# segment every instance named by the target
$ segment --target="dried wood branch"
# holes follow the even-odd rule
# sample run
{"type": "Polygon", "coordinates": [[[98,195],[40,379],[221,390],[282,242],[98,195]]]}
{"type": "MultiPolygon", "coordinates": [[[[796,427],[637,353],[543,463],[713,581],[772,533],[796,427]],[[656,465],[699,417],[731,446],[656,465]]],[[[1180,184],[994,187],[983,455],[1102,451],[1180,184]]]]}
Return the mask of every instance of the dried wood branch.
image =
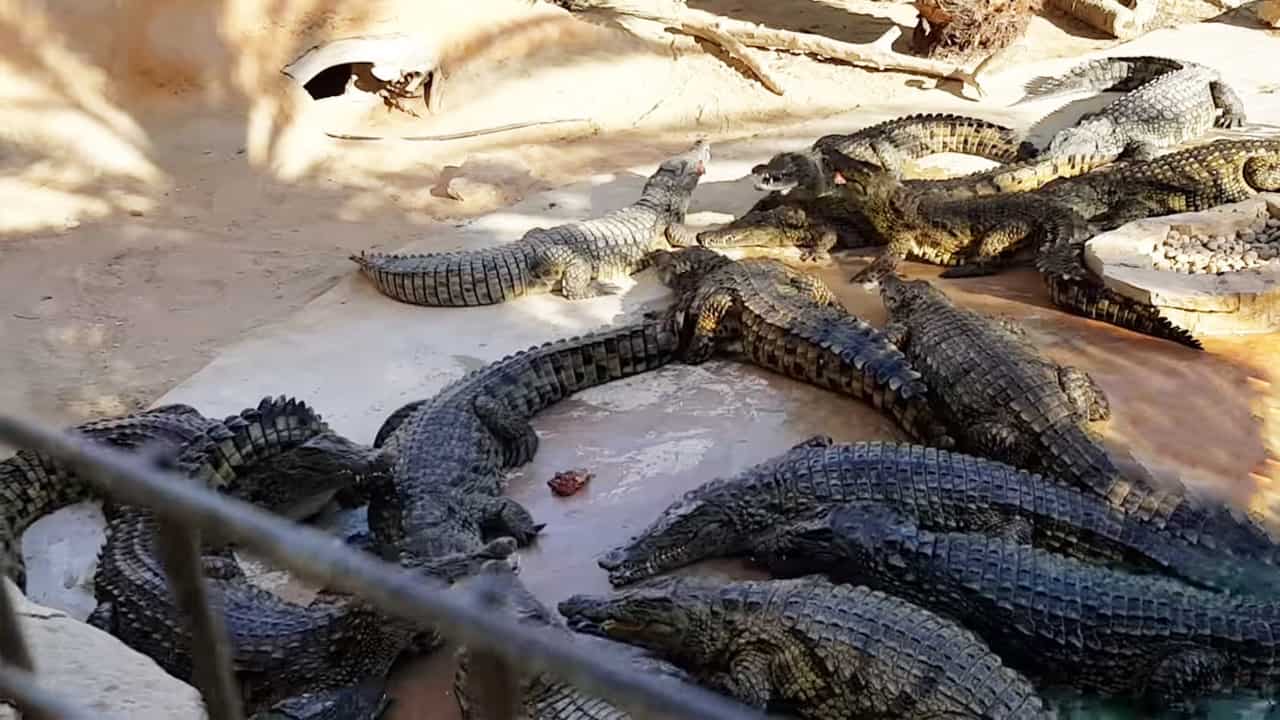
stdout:
{"type": "Polygon", "coordinates": [[[1116,0],[1048,0],[1047,4],[1092,27],[1122,40],[1130,40],[1144,33],[1156,13],[1156,0],[1132,0],[1132,6],[1127,6],[1116,0]]]}
{"type": "Polygon", "coordinates": [[[987,58],[971,71],[958,64],[907,55],[893,51],[890,46],[902,33],[896,25],[875,42],[863,44],[842,42],[820,35],[777,29],[751,22],[722,17],[706,11],[690,8],[680,0],[553,0],[554,4],[574,12],[612,14],[652,21],[713,43],[744,65],[751,74],[775,94],[785,94],[782,86],[762,60],[753,56],[749,47],[815,55],[861,67],[904,72],[960,81],[966,90],[973,89],[979,98],[984,94],[976,77],[992,58],[987,58]]]}

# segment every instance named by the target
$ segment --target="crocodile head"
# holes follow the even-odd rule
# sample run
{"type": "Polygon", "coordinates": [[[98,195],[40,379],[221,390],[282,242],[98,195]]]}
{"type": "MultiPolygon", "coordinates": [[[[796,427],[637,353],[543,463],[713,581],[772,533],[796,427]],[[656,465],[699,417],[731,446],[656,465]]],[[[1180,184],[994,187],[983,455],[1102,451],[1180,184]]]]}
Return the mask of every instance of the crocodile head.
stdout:
{"type": "Polygon", "coordinates": [[[726,247],[807,247],[822,244],[825,235],[831,231],[823,225],[813,227],[805,208],[790,203],[760,210],[751,210],[722,227],[698,233],[698,245],[709,248],[726,247]]]}
{"type": "Polygon", "coordinates": [[[573,630],[624,642],[654,651],[682,665],[703,665],[715,658],[727,643],[719,641],[709,631],[715,606],[717,583],[706,579],[687,577],[666,577],[651,580],[639,586],[605,596],[575,595],[559,603],[558,609],[573,630]]]}
{"type": "Polygon", "coordinates": [[[944,293],[926,280],[906,280],[891,272],[878,280],[878,286],[883,305],[891,318],[895,318],[908,316],[925,301],[943,300],[949,302],[944,293]]]}
{"type": "Polygon", "coordinates": [[[616,586],[628,584],[708,558],[728,556],[743,553],[749,545],[748,532],[754,528],[744,525],[733,511],[732,499],[720,490],[723,484],[716,482],[689,492],[670,506],[646,529],[627,543],[609,552],[598,560],[599,566],[608,571],[610,582],[616,586]]]}
{"type": "Polygon", "coordinates": [[[324,432],[289,450],[259,462],[237,482],[248,491],[252,501],[284,513],[312,499],[346,488],[361,488],[386,477],[390,470],[388,462],[378,450],[349,440],[333,432],[324,432]]]}
{"type": "Polygon", "coordinates": [[[853,158],[834,148],[825,148],[823,152],[824,162],[831,170],[833,174],[832,182],[844,197],[852,199],[868,198],[873,199],[887,199],[902,189],[902,181],[896,174],[876,164],[853,158]]]}
{"type": "Polygon", "coordinates": [[[690,150],[665,160],[645,183],[639,203],[653,207],[669,215],[676,221],[682,220],[688,209],[693,191],[706,171],[707,165],[710,159],[710,144],[700,139],[690,150]]]}
{"type": "Polygon", "coordinates": [[[784,152],[773,156],[767,163],[755,165],[752,169],[755,190],[785,194],[799,187],[804,186],[817,190],[822,187],[822,170],[816,157],[810,153],[800,152],[784,152]]]}

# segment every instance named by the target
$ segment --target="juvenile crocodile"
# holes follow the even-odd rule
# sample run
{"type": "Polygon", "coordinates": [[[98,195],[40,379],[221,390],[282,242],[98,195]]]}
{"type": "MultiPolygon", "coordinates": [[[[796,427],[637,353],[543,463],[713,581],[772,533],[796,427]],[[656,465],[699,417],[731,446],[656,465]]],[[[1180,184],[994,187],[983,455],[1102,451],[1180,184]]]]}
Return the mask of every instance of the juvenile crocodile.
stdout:
{"type": "Polygon", "coordinates": [[[998,537],[965,533],[933,533],[886,509],[849,506],[831,514],[828,525],[840,560],[828,572],[834,579],[869,585],[938,612],[976,631],[1008,664],[1041,682],[1139,699],[1155,707],[1175,706],[1213,692],[1273,692],[1280,677],[1280,629],[1274,602],[1256,603],[1200,591],[1172,579],[1134,575],[1085,563],[998,537]]]}
{"type": "Polygon", "coordinates": [[[833,148],[851,157],[874,163],[898,175],[908,161],[934,154],[947,152],[973,155],[1004,164],[1033,157],[1036,153],[1034,146],[1023,140],[1015,130],[981,119],[953,114],[932,113],[907,115],[882,122],[846,135],[833,134],[820,137],[807,151],[778,153],[766,163],[753,166],[752,171],[755,189],[786,194],[794,192],[813,198],[831,191],[834,170],[825,165],[824,156],[827,149],[833,148]]]}
{"type": "Polygon", "coordinates": [[[880,293],[889,317],[884,333],[904,352],[932,390],[938,413],[954,434],[958,450],[1005,462],[1084,487],[1135,518],[1157,523],[1195,543],[1206,537],[1227,548],[1270,548],[1275,544],[1265,531],[1247,518],[1235,518],[1227,506],[1190,497],[1180,483],[1167,489],[1148,487],[1122,475],[1086,422],[1106,419],[1110,413],[1100,388],[1084,370],[1056,365],[1043,357],[1016,326],[962,308],[926,280],[906,281],[892,275],[881,282],[880,293]]]}
{"type": "Polygon", "coordinates": [[[1068,75],[1077,78],[1089,77],[1091,73],[1109,77],[1106,68],[1118,65],[1131,77],[1141,74],[1155,75],[1099,111],[1086,113],[1072,126],[1061,130],[1052,137],[1044,153],[1049,155],[1068,154],[1094,154],[1112,159],[1123,158],[1135,160],[1153,159],[1161,151],[1201,138],[1213,128],[1235,128],[1244,124],[1246,115],[1242,102],[1218,71],[1204,65],[1159,58],[1160,63],[1150,63],[1143,57],[1120,57],[1086,63],[1068,75]]]}
{"type": "MultiPolygon", "coordinates": [[[[343,467],[373,476],[375,452],[335,434],[317,413],[301,401],[283,396],[263,399],[259,405],[220,421],[204,417],[191,405],[171,404],[120,417],[92,420],[71,429],[84,438],[126,449],[160,446],[183,449],[179,462],[191,466],[197,480],[211,487],[237,492],[239,473],[253,464],[281,477],[275,483],[249,483],[244,490],[249,500],[283,511],[283,499],[269,494],[281,488],[292,494],[305,479],[313,495],[320,496],[357,483],[357,474],[341,471],[326,476],[314,473],[308,468],[309,458],[335,456],[345,459],[343,467]],[[287,465],[263,466],[285,451],[294,451],[287,465]]],[[[42,517],[70,504],[99,497],[91,486],[78,480],[69,468],[38,452],[22,450],[0,463],[0,563],[21,587],[25,585],[20,546],[22,532],[42,517]]]]}
{"type": "Polygon", "coordinates": [[[1048,715],[1030,682],[1005,666],[973,633],[935,614],[891,596],[865,588],[840,587],[816,577],[770,582],[747,581],[726,583],[692,577],[655,579],[629,590],[602,597],[575,595],[558,606],[573,628],[653,649],[692,673],[700,682],[721,690],[758,709],[783,706],[802,718],[827,719],[862,717],[925,718],[1042,718],[1048,715]]]}
{"type": "MultiPolygon", "coordinates": [[[[490,561],[475,575],[459,583],[459,587],[466,588],[478,580],[494,581],[504,601],[504,610],[514,615],[522,622],[537,626],[556,628],[574,642],[596,645],[601,652],[624,659],[638,670],[675,682],[693,683],[687,672],[634,646],[599,637],[568,632],[560,616],[538,601],[507,565],[490,561]]],[[[520,697],[515,720],[629,720],[632,715],[601,698],[584,693],[573,686],[545,673],[522,676],[520,680],[520,697]]],[[[463,648],[458,654],[458,667],[453,684],[454,694],[464,720],[491,720],[478,697],[484,686],[474,687],[469,653],[463,648]]]]}
{"type": "Polygon", "coordinates": [[[829,437],[816,436],[780,455],[728,478],[716,479],[686,493],[637,536],[598,560],[614,585],[623,585],[709,558],[753,554],[769,543],[773,529],[820,517],[846,503],[876,503],[903,513],[928,530],[998,533],[1020,541],[1088,561],[1119,564],[1140,571],[1168,574],[1208,589],[1274,596],[1280,589],[1280,570],[1252,559],[1255,554],[1275,555],[1275,547],[1218,548],[1213,545],[1190,545],[1185,539],[1133,520],[1100,499],[1052,479],[991,460],[917,445],[876,442],[834,444],[829,437]]]}
{"type": "Polygon", "coordinates": [[[518,297],[557,290],[571,301],[615,292],[606,281],[629,276],[646,268],[649,251],[670,246],[668,241],[679,238],[692,193],[704,173],[710,157],[710,145],[699,140],[691,150],[664,161],[646,183],[637,202],[598,218],[549,228],[535,228],[513,243],[479,250],[407,255],[366,253],[350,256],[383,294],[401,302],[430,306],[475,306],[501,303],[518,297]]]}
{"type": "Polygon", "coordinates": [[[501,359],[446,386],[430,400],[411,403],[388,417],[375,440],[392,471],[385,481],[370,485],[369,524],[378,542],[400,554],[424,559],[475,551],[486,534],[509,536],[522,545],[531,543],[541,528],[520,504],[501,495],[504,484],[502,470],[520,465],[532,459],[539,440],[528,420],[538,412],[572,394],[605,383],[658,368],[676,358],[679,344],[670,312],[665,316],[544,344],[501,359]]]}
{"type": "Polygon", "coordinates": [[[719,344],[738,341],[746,358],[759,367],[867,402],[890,417],[911,437],[943,445],[949,441],[935,422],[928,398],[928,389],[900,351],[876,328],[844,310],[826,285],[819,278],[792,269],[775,259],[755,258],[733,261],[711,250],[696,247],[655,253],[654,264],[662,281],[676,290],[683,318],[684,361],[695,364],[709,359],[719,344]]]}

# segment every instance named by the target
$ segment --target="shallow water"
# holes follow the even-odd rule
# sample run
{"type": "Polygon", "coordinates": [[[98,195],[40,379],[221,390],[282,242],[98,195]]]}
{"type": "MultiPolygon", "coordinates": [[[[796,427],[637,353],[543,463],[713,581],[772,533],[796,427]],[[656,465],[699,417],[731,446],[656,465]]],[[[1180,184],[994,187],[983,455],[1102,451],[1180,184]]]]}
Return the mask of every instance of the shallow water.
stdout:
{"type": "MultiPolygon", "coordinates": [[[[640,530],[683,491],[772,457],[813,434],[828,434],[838,441],[904,439],[892,423],[867,405],[735,362],[713,361],[697,367],[674,366],[580,394],[543,413],[533,421],[542,442],[535,460],[511,476],[508,492],[548,526],[535,545],[520,552],[521,576],[532,591],[549,605],[577,592],[606,592],[610,585],[594,559],[640,530]],[[586,467],[595,477],[573,498],[554,497],[545,484],[556,472],[586,467]]],[[[1124,466],[1147,469],[1157,479],[1175,477],[1271,516],[1279,506],[1272,485],[1276,413],[1270,359],[1278,356],[1280,339],[1274,336],[1208,340],[1202,353],[1066,314],[1050,307],[1037,274],[1019,269],[989,278],[938,282],[962,305],[1024,320],[1033,341],[1053,360],[1087,369],[1110,395],[1114,418],[1096,427],[1124,466]]],[[[391,720],[458,717],[451,694],[452,652],[450,648],[406,665],[397,674],[391,720]]],[[[862,261],[842,256],[835,265],[814,269],[836,290],[848,308],[878,326],[885,320],[878,298],[846,282],[862,261]]],[[[1064,718],[1125,718],[1138,716],[1073,697],[1059,705],[1064,718]]],[[[1216,703],[1208,718],[1267,717],[1269,706],[1252,701],[1216,703]]],[[[739,562],[724,561],[683,570],[737,577],[762,576],[739,562]]],[[[936,278],[937,269],[912,264],[916,276],[936,278]]]]}

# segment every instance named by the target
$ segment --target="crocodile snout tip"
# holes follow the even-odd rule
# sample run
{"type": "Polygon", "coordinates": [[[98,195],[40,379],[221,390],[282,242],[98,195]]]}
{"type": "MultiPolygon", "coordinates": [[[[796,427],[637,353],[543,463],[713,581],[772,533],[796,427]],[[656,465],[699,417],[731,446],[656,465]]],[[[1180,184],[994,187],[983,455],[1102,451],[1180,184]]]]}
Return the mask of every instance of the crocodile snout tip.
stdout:
{"type": "Polygon", "coordinates": [[[622,567],[624,560],[623,554],[618,550],[613,550],[600,557],[597,561],[599,567],[607,571],[612,571],[617,570],[622,567]]]}

